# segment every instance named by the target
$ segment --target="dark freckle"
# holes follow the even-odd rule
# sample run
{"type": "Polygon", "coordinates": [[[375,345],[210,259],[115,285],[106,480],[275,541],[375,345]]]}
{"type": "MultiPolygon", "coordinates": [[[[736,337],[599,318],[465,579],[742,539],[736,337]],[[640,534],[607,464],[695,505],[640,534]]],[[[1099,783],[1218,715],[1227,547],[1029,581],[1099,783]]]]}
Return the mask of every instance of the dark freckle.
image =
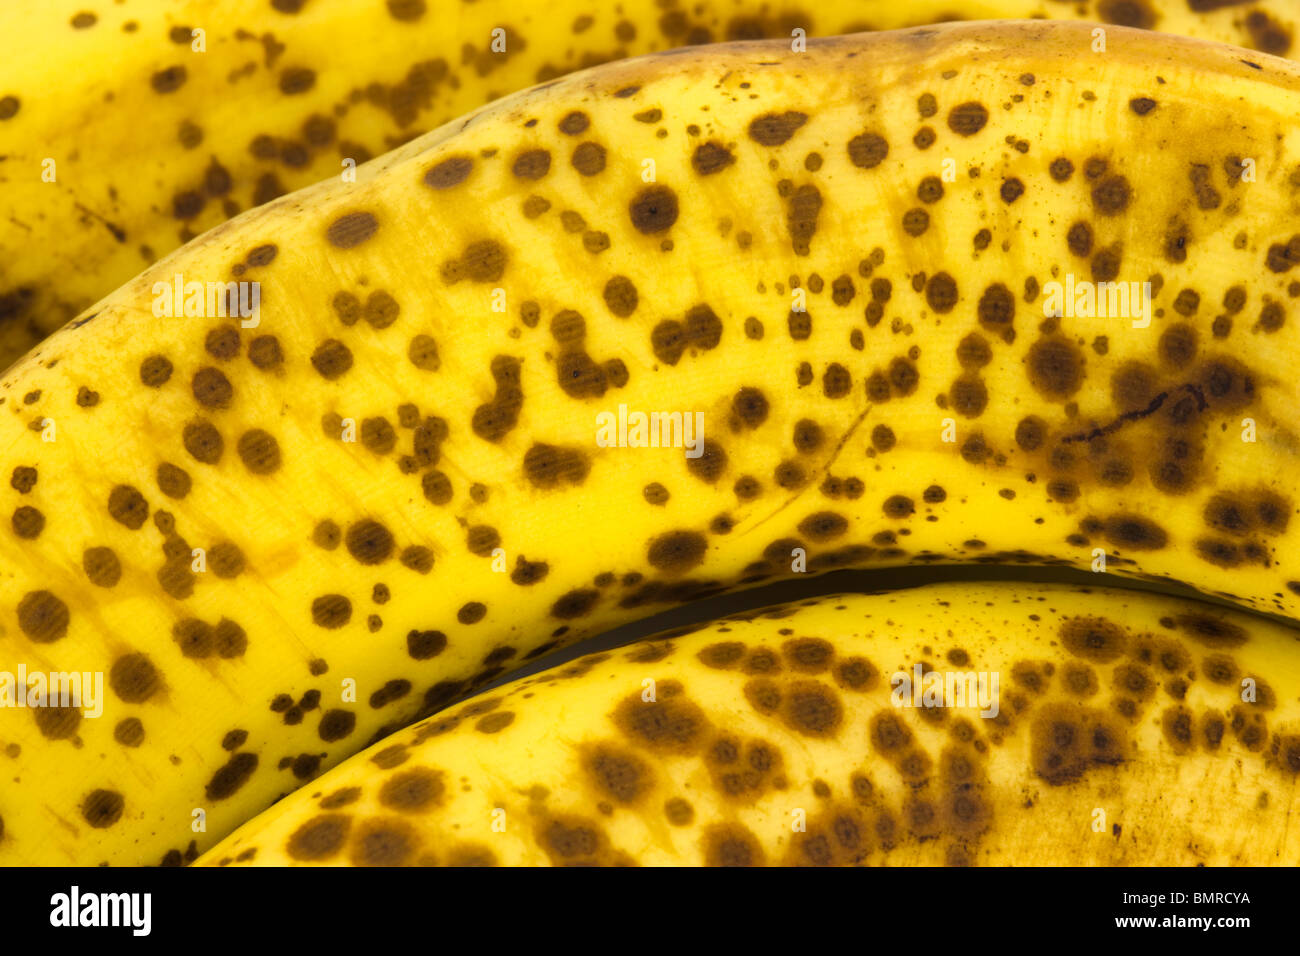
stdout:
{"type": "Polygon", "coordinates": [[[279,339],[273,336],[258,336],[248,344],[248,359],[257,368],[267,371],[278,368],[285,362],[285,352],[279,344],[279,339]]]}
{"type": "Polygon", "coordinates": [[[805,518],[798,526],[800,534],[814,541],[826,541],[843,535],[848,529],[848,521],[843,516],[833,512],[819,512],[805,518]]]}
{"type": "Polygon", "coordinates": [[[343,739],[352,733],[356,723],[356,716],[353,712],[340,709],[331,709],[324,713],[318,727],[318,734],[321,739],[328,742],[343,739]]]}
{"type": "Polygon", "coordinates": [[[869,169],[876,167],[889,155],[889,143],[877,133],[866,132],[853,137],[848,144],[848,151],[851,162],[858,168],[869,169]]]}
{"type": "Polygon", "coordinates": [[[944,189],[941,180],[935,176],[928,176],[923,179],[917,188],[917,198],[924,203],[931,204],[942,198],[944,194],[944,189]]]}
{"type": "MultiPolygon", "coordinates": [[[[1104,22],[1142,29],[1151,29],[1155,26],[1157,15],[1145,0],[1099,0],[1097,12],[1098,18],[1104,22]]],[[[1188,6],[1195,11],[1212,8],[1223,5],[1222,0],[1188,0],[1188,6]]]]}
{"type": "Polygon", "coordinates": [[[424,176],[424,181],[426,185],[439,190],[451,188],[460,184],[468,177],[473,167],[473,159],[463,156],[455,156],[442,161],[427,170],[424,176]]]}
{"type": "Polygon", "coordinates": [[[782,461],[776,468],[774,472],[774,479],[779,487],[793,489],[803,486],[806,482],[806,476],[804,470],[797,462],[789,461],[782,461]]]}
{"type": "Polygon", "coordinates": [[[955,380],[949,392],[949,400],[951,407],[964,417],[975,418],[982,414],[988,403],[988,391],[982,379],[973,373],[968,373],[955,380]]]}
{"type": "Polygon", "coordinates": [[[989,116],[987,108],[981,103],[970,100],[955,107],[949,112],[948,121],[950,129],[962,136],[971,136],[983,129],[987,122],[989,116]]]}
{"type": "Polygon", "coordinates": [[[558,125],[559,130],[567,135],[575,136],[584,133],[589,127],[590,121],[587,115],[580,111],[572,111],[564,116],[558,125]]]}
{"type": "Polygon", "coordinates": [[[1091,254],[1093,247],[1093,231],[1087,222],[1077,222],[1071,226],[1067,235],[1067,246],[1073,254],[1080,257],[1087,257],[1091,254]]]}
{"type": "Polygon", "coordinates": [[[728,457],[724,449],[715,441],[705,439],[702,443],[702,452],[697,458],[687,458],[687,468],[693,475],[706,483],[712,484],[717,481],[726,470],[728,461],[728,457]]]}
{"type": "Polygon", "coordinates": [[[839,697],[830,687],[814,680],[803,680],[791,683],[783,695],[783,716],[786,723],[794,730],[807,736],[822,737],[834,735],[842,722],[843,708],[839,697]]]}
{"type": "Polygon", "coordinates": [[[1014,335],[1013,324],[1015,309],[1015,297],[1006,286],[1000,283],[996,283],[987,287],[981,296],[977,309],[977,315],[980,325],[990,332],[999,336],[1005,341],[1010,341],[1010,337],[1014,335]]]}
{"type": "Polygon", "coordinates": [[[664,485],[657,482],[646,484],[643,489],[643,497],[650,505],[660,506],[666,503],[670,499],[670,494],[664,485]]]}
{"type": "Polygon", "coordinates": [[[1130,514],[1118,514],[1107,518],[1104,524],[1104,532],[1108,541],[1120,547],[1126,547],[1133,550],[1159,550],[1167,544],[1168,536],[1162,527],[1146,518],[1130,514]]]}
{"type": "Polygon", "coordinates": [[[1135,97],[1129,101],[1130,109],[1136,114],[1143,117],[1156,108],[1156,101],[1148,97],[1135,97]]]}
{"type": "Polygon", "coordinates": [[[806,123],[808,118],[805,113],[794,111],[787,111],[783,113],[768,113],[754,119],[749,125],[748,132],[751,139],[763,146],[779,146],[785,143],[806,123]]]}
{"type": "Polygon", "coordinates": [[[276,257],[278,253],[278,246],[268,243],[257,246],[248,253],[245,260],[247,265],[251,267],[263,267],[270,264],[276,257]]]}
{"type": "Polygon", "coordinates": [[[246,783],[258,766],[258,758],[256,754],[248,753],[237,753],[232,756],[227,763],[216,771],[206,787],[206,796],[212,800],[222,800],[234,794],[246,783]]]}
{"type": "Polygon", "coordinates": [[[678,320],[669,319],[660,322],[651,330],[651,345],[655,356],[666,365],[673,366],[679,362],[686,349],[687,343],[686,330],[678,320]]]}
{"type": "Polygon", "coordinates": [[[915,510],[913,500],[903,495],[895,495],[887,498],[883,505],[883,512],[888,517],[898,519],[909,517],[915,510]]]}
{"type": "Polygon", "coordinates": [[[815,421],[808,419],[802,419],[795,424],[793,435],[793,441],[796,449],[802,453],[813,453],[822,446],[824,439],[823,429],[815,421]]]}
{"type": "Polygon", "coordinates": [[[747,428],[757,428],[767,420],[768,408],[767,398],[761,390],[747,387],[739,389],[732,401],[732,411],[738,421],[747,428]]]}
{"type": "Polygon", "coordinates": [[[919,380],[919,374],[914,363],[907,359],[899,357],[891,360],[888,372],[888,381],[895,395],[905,397],[911,394],[916,390],[919,380]]]}
{"type": "Polygon", "coordinates": [[[159,388],[169,380],[173,371],[173,365],[166,357],[159,355],[152,355],[143,360],[140,367],[140,376],[142,383],[149,387],[159,388]]]}
{"type": "Polygon", "coordinates": [[[1159,352],[1164,363],[1173,368],[1180,369],[1189,364],[1195,357],[1197,349],[1197,331],[1190,325],[1179,323],[1166,328],[1159,341],[1159,352]]]}
{"type": "Polygon", "coordinates": [[[39,537],[45,525],[45,518],[42,512],[31,506],[19,506],[12,515],[11,524],[15,534],[20,538],[28,540],[33,540],[39,537]]]}
{"type": "Polygon", "coordinates": [[[575,170],[585,177],[597,175],[605,169],[606,163],[606,149],[596,142],[584,142],[574,149],[571,159],[571,163],[575,170]]]}
{"type": "Polygon", "coordinates": [[[1285,310],[1280,303],[1271,301],[1265,304],[1261,310],[1254,330],[1269,333],[1275,332],[1285,324],[1286,316],[1285,310]]]}
{"type": "Polygon", "coordinates": [[[985,366],[992,360],[992,352],[987,340],[978,333],[970,333],[958,344],[957,355],[960,364],[967,369],[976,370],[985,366]]]}
{"type": "Polygon", "coordinates": [[[1215,648],[1234,647],[1246,643],[1249,638],[1248,632],[1240,626],[1208,614],[1189,613],[1180,615],[1176,618],[1177,625],[1195,640],[1209,647],[1215,648]]]}
{"type": "Polygon", "coordinates": [[[295,95],[307,92],[315,85],[316,79],[315,71],[304,67],[291,67],[282,71],[279,78],[280,91],[287,95],[295,95]]]}
{"type": "Polygon", "coordinates": [[[904,215],[902,221],[903,230],[910,236],[918,237],[927,231],[930,223],[930,217],[928,212],[920,207],[916,207],[907,211],[904,215]]]}
{"type": "Polygon", "coordinates": [[[1090,263],[1090,269],[1092,277],[1096,282],[1107,282],[1114,281],[1119,275],[1121,260],[1120,252],[1121,248],[1117,243],[1097,252],[1093,257],[1090,263]]]}
{"type": "Polygon", "coordinates": [[[912,732],[902,720],[895,714],[886,711],[876,715],[872,720],[870,726],[870,738],[876,749],[884,754],[904,752],[912,740],[912,732]]]}
{"type": "Polygon", "coordinates": [[[267,432],[261,429],[251,429],[243,434],[238,441],[237,450],[247,469],[254,474],[265,475],[275,472],[279,468],[281,461],[281,454],[277,440],[267,432]]]}
{"type": "Polygon", "coordinates": [[[361,211],[344,214],[332,221],[326,231],[327,240],[337,248],[352,248],[361,244],[372,237],[378,228],[378,221],[372,213],[361,211]]]}
{"type": "Polygon", "coordinates": [[[155,92],[162,94],[172,93],[185,83],[187,76],[186,68],[182,65],[176,65],[154,73],[151,78],[151,85],[155,92]]]}
{"type": "Polygon", "coordinates": [[[704,350],[711,350],[719,344],[722,334],[722,323],[711,307],[706,304],[698,304],[690,308],[685,315],[684,329],[687,340],[693,345],[704,350]]]}
{"type": "Polygon", "coordinates": [[[199,214],[205,204],[205,199],[200,193],[190,190],[175,193],[172,203],[172,213],[174,218],[181,220],[191,219],[199,214]]]}
{"type": "MultiPolygon", "coordinates": [[[[962,445],[960,453],[963,459],[972,464],[981,464],[989,458],[992,452],[980,431],[967,436],[962,445]]],[[[976,393],[971,400],[978,401],[980,396],[976,393]]]]}
{"type": "Polygon", "coordinates": [[[1155,370],[1144,362],[1128,361],[1115,370],[1111,378],[1111,397],[1118,410],[1125,414],[1147,408],[1153,399],[1158,383],[1155,370]]]}
{"type": "Polygon", "coordinates": [[[1092,188],[1092,203],[1099,213],[1109,216],[1117,215],[1125,211],[1129,205],[1131,194],[1131,188],[1127,179],[1120,175],[1113,175],[1103,179],[1092,188]]]}
{"type": "Polygon", "coordinates": [[[216,368],[206,367],[196,372],[192,382],[192,393],[199,404],[209,408],[219,409],[228,407],[233,395],[233,389],[226,375],[216,368]]]}
{"type": "Polygon", "coordinates": [[[219,431],[210,423],[202,421],[186,423],[182,432],[182,441],[187,451],[197,460],[206,464],[216,464],[223,457],[224,441],[219,431]]]}
{"type": "Polygon", "coordinates": [[[846,368],[838,363],[831,363],[823,376],[823,393],[827,398],[838,399],[848,395],[852,388],[852,375],[846,368]]]}
{"type": "Polygon", "coordinates": [[[451,259],[444,263],[441,272],[441,277],[451,285],[465,278],[477,282],[496,282],[502,275],[506,267],[508,258],[506,251],[500,243],[494,240],[479,240],[466,245],[463,255],[458,259],[451,259]]]}
{"type": "Polygon", "coordinates": [[[787,225],[792,241],[792,247],[797,255],[808,255],[810,251],[810,243],[817,230],[817,221],[822,205],[822,197],[817,187],[810,184],[805,184],[798,187],[788,199],[787,225]]]}
{"type": "Polygon", "coordinates": [[[134,487],[127,485],[117,485],[111,491],[108,501],[108,509],[111,516],[129,529],[138,530],[148,517],[149,507],[143,495],[134,487]]]}
{"type": "Polygon", "coordinates": [[[532,446],[525,455],[523,463],[525,474],[531,484],[536,487],[549,489],[558,487],[563,484],[580,485],[585,481],[590,469],[590,462],[581,450],[538,443],[532,446]]]}
{"type": "Polygon", "coordinates": [[[1293,43],[1291,30],[1276,22],[1265,11],[1257,10],[1248,14],[1245,20],[1245,25],[1251,36],[1251,46],[1259,51],[1279,56],[1285,56],[1293,43]]]}
{"type": "Polygon", "coordinates": [[[692,157],[692,166],[699,175],[710,175],[721,171],[734,163],[735,158],[731,151],[721,144],[711,140],[696,147],[692,157]]]}
{"type": "Polygon", "coordinates": [[[629,213],[634,227],[643,234],[651,235],[666,231],[676,222],[678,215],[678,202],[676,193],[666,186],[656,185],[643,188],[629,205],[629,213]]]}
{"type": "Polygon", "coordinates": [[[812,317],[805,311],[799,311],[791,310],[787,317],[788,329],[791,339],[797,341],[807,340],[811,336],[812,324],[812,317]]]}
{"type": "Polygon", "coordinates": [[[1068,181],[1071,177],[1074,171],[1074,164],[1067,158],[1063,157],[1059,157],[1053,160],[1049,168],[1049,172],[1054,181],[1061,183],[1068,181]]]}
{"type": "Polygon", "coordinates": [[[736,664],[745,653],[746,647],[742,642],[722,642],[704,647],[697,655],[700,661],[710,668],[719,669],[726,669],[736,664]]]}
{"type": "Polygon", "coordinates": [[[36,467],[16,466],[11,475],[10,485],[21,494],[28,494],[36,484],[38,475],[36,467]]]}
{"type": "Polygon", "coordinates": [[[667,573],[679,574],[690,570],[702,562],[708,546],[705,536],[697,532],[687,531],[674,531],[663,534],[651,541],[647,553],[647,559],[651,566],[667,573]]]}
{"type": "Polygon", "coordinates": [[[335,594],[320,596],[313,600],[311,607],[313,622],[324,629],[336,629],[345,625],[351,618],[352,609],[350,600],[344,596],[335,594]]]}
{"type": "Polygon", "coordinates": [[[1071,341],[1059,336],[1043,337],[1032,345],[1026,358],[1031,382],[1038,391],[1050,399],[1062,400],[1071,396],[1081,387],[1084,376],[1082,353],[1071,341]]]}
{"type": "Polygon", "coordinates": [[[330,339],[321,343],[311,357],[311,364],[323,378],[330,380],[336,379],[345,373],[352,367],[353,361],[352,353],[345,344],[336,339],[330,339]]]}
{"type": "Polygon", "coordinates": [[[956,305],[958,298],[958,290],[956,282],[951,275],[945,272],[938,272],[927,281],[925,293],[927,303],[935,312],[942,313],[950,312],[956,305]]]}

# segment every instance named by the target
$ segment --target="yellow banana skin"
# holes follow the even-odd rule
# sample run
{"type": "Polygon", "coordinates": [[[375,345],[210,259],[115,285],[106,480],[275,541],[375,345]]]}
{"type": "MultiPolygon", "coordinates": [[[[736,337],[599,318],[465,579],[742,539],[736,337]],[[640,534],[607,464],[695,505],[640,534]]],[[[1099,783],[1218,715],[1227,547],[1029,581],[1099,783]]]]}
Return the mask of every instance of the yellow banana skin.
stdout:
{"type": "Polygon", "coordinates": [[[551,3],[286,0],[144,0],[87,6],[82,0],[14,0],[0,9],[0,33],[12,38],[0,87],[0,368],[172,249],[242,210],[341,172],[343,160],[364,161],[506,93],[608,60],[713,40],[790,37],[795,27],[816,36],[909,26],[950,18],[1042,17],[1091,19],[1240,44],[1278,55],[1290,55],[1296,16],[1291,3],[1269,0],[1243,7],[1181,0],[1101,0],[1067,4],[1046,0],[842,0],[784,3],[756,15],[753,3],[731,0],[687,4],[629,0],[613,6],[573,0],[551,3]]]}
{"type": "Polygon", "coordinates": [[[0,710],[0,753],[13,784],[0,793],[0,862],[154,863],[192,858],[273,801],[374,740],[452,702],[547,649],[703,594],[836,567],[986,560],[1047,562],[1176,580],[1296,617],[1296,321],[1264,322],[1292,309],[1300,76],[1289,61],[1114,27],[1102,56],[1088,25],[1007,21],[820,40],[798,54],[784,42],[703,49],[610,65],[507,99],[360,168],[357,183],[326,183],[246,213],[156,265],[16,365],[1,383],[0,434],[7,528],[0,532],[0,610],[6,659],[34,671],[103,671],[106,708],[100,719],[0,710]],[[1047,318],[1025,287],[1115,264],[1122,278],[1162,277],[1148,329],[1123,319],[1047,318]],[[703,415],[705,452],[599,445],[597,417],[619,408],[703,415]],[[260,281],[258,326],[215,317],[155,318],[176,276],[187,282],[260,281]],[[1225,158],[1256,158],[1255,182],[1229,180],[1225,158]],[[1071,251],[1076,222],[1093,230],[1091,257],[1071,251]],[[959,174],[935,193],[947,158],[959,174]]]}
{"type": "Polygon", "coordinates": [[[1294,632],[1271,622],[1193,602],[1116,589],[981,583],[930,586],[888,594],[834,595],[721,620],[683,634],[589,656],[509,685],[393,735],[274,806],[199,859],[198,865],[1296,865],[1300,838],[1289,824],[1300,765],[1294,632]]]}

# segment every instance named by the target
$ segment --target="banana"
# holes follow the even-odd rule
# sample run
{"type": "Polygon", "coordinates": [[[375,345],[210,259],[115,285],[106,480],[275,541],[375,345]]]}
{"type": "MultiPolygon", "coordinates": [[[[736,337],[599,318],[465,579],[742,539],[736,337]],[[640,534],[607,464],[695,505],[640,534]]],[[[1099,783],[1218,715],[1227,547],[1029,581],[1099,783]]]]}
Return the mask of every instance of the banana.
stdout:
{"type": "Polygon", "coordinates": [[[1300,679],[1290,628],[1190,601],[1108,589],[982,583],[929,586],[886,595],[834,595],[730,618],[681,634],[597,654],[508,685],[381,741],[260,815],[199,859],[198,866],[369,865],[1295,865],[1300,859],[1300,835],[1289,827],[1300,769],[1300,708],[1291,691],[1300,679]]]}
{"type": "Polygon", "coordinates": [[[19,0],[0,6],[0,34],[11,38],[0,96],[0,369],[164,254],[243,210],[341,172],[341,162],[361,163],[506,93],[608,60],[721,39],[789,38],[796,29],[820,35],[917,25],[943,18],[1080,17],[1243,44],[1272,54],[1289,55],[1297,16],[1287,0],[1262,0],[1241,11],[1233,4],[1171,0],[1102,0],[1065,4],[1048,0],[832,0],[815,5],[788,3],[760,12],[746,0],[709,0],[699,3],[628,0],[611,7],[578,0],[523,5],[502,0],[430,4],[422,0],[222,0],[142,0],[90,8],[81,0],[19,0]]]}
{"type": "Polygon", "coordinates": [[[805,53],[779,42],[717,46],[608,65],[507,98],[360,168],[357,183],[327,182],[243,214],[146,271],[4,376],[0,442],[9,527],[0,534],[0,608],[6,658],[35,672],[105,674],[103,717],[83,720],[75,708],[3,712],[0,746],[13,785],[0,794],[0,862],[181,863],[347,755],[553,648],[690,599],[806,572],[945,560],[1054,563],[1193,585],[1261,610],[1298,616],[1296,322],[1285,321],[1297,289],[1300,73],[1289,61],[1114,27],[1101,54],[1088,24],[1002,21],[811,41],[805,53]],[[1049,301],[1070,278],[1152,281],[1150,323],[1083,317],[1049,301]],[[652,448],[639,414],[682,423],[652,448]]]}

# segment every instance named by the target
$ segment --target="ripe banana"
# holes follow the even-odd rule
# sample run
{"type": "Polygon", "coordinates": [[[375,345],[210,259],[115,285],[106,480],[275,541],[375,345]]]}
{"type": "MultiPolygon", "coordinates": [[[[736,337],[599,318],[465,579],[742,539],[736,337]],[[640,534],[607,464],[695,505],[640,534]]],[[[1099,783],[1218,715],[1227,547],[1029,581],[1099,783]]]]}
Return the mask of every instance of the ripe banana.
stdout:
{"type": "Polygon", "coordinates": [[[931,586],[889,594],[829,596],[719,621],[688,633],[596,654],[522,680],[395,734],[276,804],[198,860],[199,865],[1153,865],[1295,865],[1300,859],[1300,834],[1290,827],[1300,766],[1300,708],[1292,692],[1300,679],[1292,630],[1255,617],[1139,592],[1001,583],[931,586]]]}
{"type": "Polygon", "coordinates": [[[942,560],[1059,563],[1187,583],[1297,617],[1300,588],[1297,536],[1296,323],[1284,321],[1297,291],[1300,71],[1291,62],[1115,27],[1102,54],[1088,25],[1024,21],[947,26],[816,41],[800,54],[782,42],[721,46],[613,64],[511,97],[360,168],[357,184],[328,182],[251,211],[161,261],[15,366],[4,379],[0,441],[9,527],[0,538],[3,646],[29,670],[107,674],[105,717],[80,721],[79,711],[4,711],[0,748],[15,784],[0,794],[0,862],[181,862],[366,743],[442,707],[549,649],[687,599],[803,572],[942,560]],[[1050,282],[1151,278],[1155,315],[1144,329],[1123,318],[1044,317],[1050,282]],[[640,447],[634,415],[677,412],[695,447],[640,447]],[[248,319],[217,318],[202,285],[230,280],[232,301],[262,303],[248,319]]]}
{"type": "Polygon", "coordinates": [[[1080,17],[1243,44],[1272,54],[1289,55],[1296,18],[1291,2],[1263,0],[1243,10],[1229,3],[1176,0],[1099,0],[1067,4],[1046,0],[836,0],[811,5],[790,3],[761,14],[746,0],[711,0],[687,5],[676,0],[628,0],[611,7],[578,0],[524,5],[497,0],[432,5],[422,0],[222,0],[141,0],[89,9],[83,0],[18,0],[0,6],[0,34],[10,38],[0,96],[0,368],[161,256],[240,211],[340,172],[341,161],[363,162],[498,96],[606,60],[716,40],[790,36],[796,28],[819,35],[917,25],[945,18],[1080,17]]]}

